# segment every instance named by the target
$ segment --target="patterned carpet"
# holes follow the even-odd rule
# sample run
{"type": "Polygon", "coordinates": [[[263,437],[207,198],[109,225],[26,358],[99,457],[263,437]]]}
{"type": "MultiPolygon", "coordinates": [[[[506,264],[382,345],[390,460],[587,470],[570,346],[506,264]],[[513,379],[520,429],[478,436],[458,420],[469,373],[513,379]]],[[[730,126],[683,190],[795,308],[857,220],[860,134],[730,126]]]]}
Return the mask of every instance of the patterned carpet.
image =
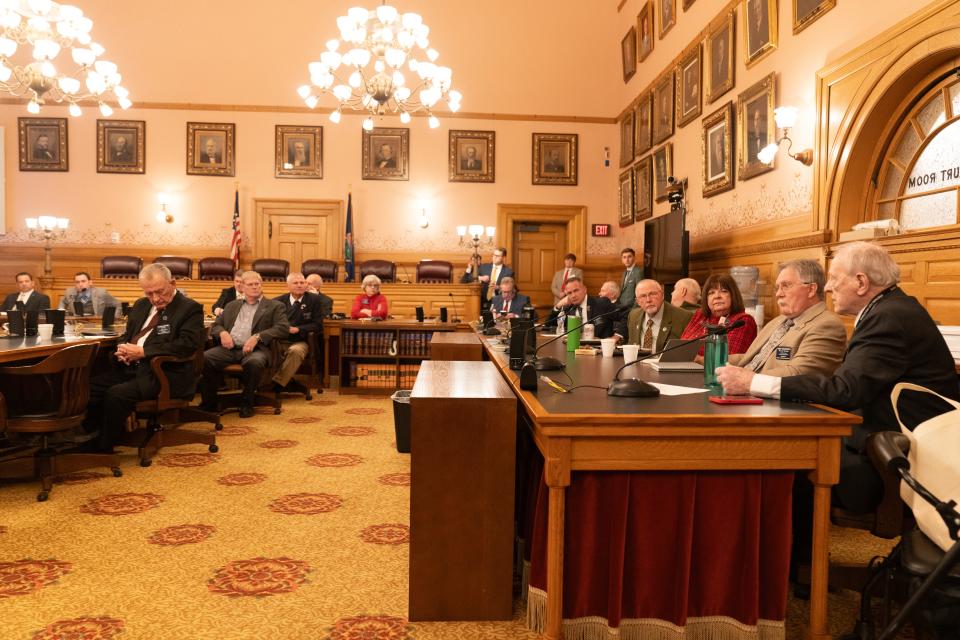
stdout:
{"type": "MultiPolygon", "coordinates": [[[[288,397],[281,416],[265,411],[246,421],[228,413],[215,455],[199,444],[163,450],[150,468],[140,468],[134,455],[124,456],[123,478],[113,478],[107,469],[71,475],[57,483],[47,503],[36,503],[37,483],[23,482],[0,484],[0,636],[3,640],[205,639],[447,640],[537,638],[525,629],[519,602],[513,621],[490,623],[410,623],[406,620],[410,458],[395,452],[391,404],[386,397],[340,396],[328,392],[310,402],[288,397]]],[[[837,634],[849,631],[857,600],[854,593],[831,595],[831,630],[837,634]]],[[[868,536],[836,538],[834,548],[847,557],[867,557],[879,551],[868,536]]],[[[805,603],[791,602],[788,637],[800,637],[800,624],[806,617],[805,603]]]]}

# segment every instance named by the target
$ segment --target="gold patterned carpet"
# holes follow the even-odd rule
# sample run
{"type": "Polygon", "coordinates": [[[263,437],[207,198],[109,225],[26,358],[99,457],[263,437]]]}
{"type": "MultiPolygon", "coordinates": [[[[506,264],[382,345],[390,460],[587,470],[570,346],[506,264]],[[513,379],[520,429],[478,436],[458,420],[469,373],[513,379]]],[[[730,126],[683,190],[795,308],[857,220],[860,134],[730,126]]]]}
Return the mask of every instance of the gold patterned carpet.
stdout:
{"type": "MultiPolygon", "coordinates": [[[[281,416],[265,411],[246,421],[228,413],[218,440],[220,452],[212,455],[200,444],[163,450],[150,468],[140,468],[132,450],[124,457],[123,478],[113,478],[107,469],[75,474],[56,484],[47,503],[36,503],[36,482],[0,484],[0,638],[7,640],[203,639],[464,640],[537,638],[524,627],[522,605],[518,602],[513,621],[489,623],[408,623],[407,618],[410,456],[395,452],[391,402],[385,397],[339,396],[329,391],[310,402],[288,396],[281,416]]],[[[850,591],[831,596],[831,630],[838,635],[850,630],[858,598],[850,591]]],[[[846,534],[834,538],[834,552],[849,558],[866,558],[886,550],[867,537],[846,534]]],[[[791,601],[787,638],[800,637],[800,624],[806,617],[805,602],[791,601]]]]}

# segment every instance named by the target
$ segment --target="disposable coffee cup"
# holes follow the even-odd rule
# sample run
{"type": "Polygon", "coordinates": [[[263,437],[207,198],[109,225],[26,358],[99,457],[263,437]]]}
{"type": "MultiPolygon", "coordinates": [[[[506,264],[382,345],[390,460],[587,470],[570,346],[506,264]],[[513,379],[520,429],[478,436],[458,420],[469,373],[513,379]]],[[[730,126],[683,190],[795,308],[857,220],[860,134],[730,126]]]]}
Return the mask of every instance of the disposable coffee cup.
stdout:
{"type": "Polygon", "coordinates": [[[591,324],[584,324],[581,329],[582,333],[581,338],[583,340],[593,340],[595,336],[595,328],[594,324],[590,323],[591,324]]]}
{"type": "Polygon", "coordinates": [[[632,345],[628,344],[622,346],[623,353],[624,357],[624,362],[627,363],[635,361],[639,355],[639,345],[632,345]]]}
{"type": "Polygon", "coordinates": [[[613,357],[616,349],[616,338],[605,338],[600,340],[602,355],[603,357],[608,358],[613,357]]]}
{"type": "Polygon", "coordinates": [[[38,324],[38,333],[40,340],[46,341],[50,341],[52,338],[53,328],[53,324],[38,324]]]}

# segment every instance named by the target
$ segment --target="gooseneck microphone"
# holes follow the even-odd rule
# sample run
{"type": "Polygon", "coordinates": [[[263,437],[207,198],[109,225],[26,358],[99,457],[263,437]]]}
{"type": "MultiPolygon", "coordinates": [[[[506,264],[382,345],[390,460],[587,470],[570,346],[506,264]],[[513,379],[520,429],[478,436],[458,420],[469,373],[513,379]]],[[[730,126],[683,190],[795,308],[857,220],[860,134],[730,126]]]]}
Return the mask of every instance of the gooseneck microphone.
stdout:
{"type": "Polygon", "coordinates": [[[460,319],[457,312],[456,299],[452,292],[448,292],[448,295],[451,300],[451,303],[453,307],[453,316],[451,319],[451,323],[459,323],[460,319]]]}

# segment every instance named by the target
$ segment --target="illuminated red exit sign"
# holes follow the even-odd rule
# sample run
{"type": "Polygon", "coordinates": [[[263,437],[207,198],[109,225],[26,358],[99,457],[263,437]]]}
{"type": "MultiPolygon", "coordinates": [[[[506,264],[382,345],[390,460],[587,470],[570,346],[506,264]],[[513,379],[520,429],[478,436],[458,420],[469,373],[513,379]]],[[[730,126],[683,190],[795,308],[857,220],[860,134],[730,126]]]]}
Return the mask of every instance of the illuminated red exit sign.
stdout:
{"type": "Polygon", "coordinates": [[[611,224],[592,224],[592,237],[610,237],[611,233],[611,224]]]}

